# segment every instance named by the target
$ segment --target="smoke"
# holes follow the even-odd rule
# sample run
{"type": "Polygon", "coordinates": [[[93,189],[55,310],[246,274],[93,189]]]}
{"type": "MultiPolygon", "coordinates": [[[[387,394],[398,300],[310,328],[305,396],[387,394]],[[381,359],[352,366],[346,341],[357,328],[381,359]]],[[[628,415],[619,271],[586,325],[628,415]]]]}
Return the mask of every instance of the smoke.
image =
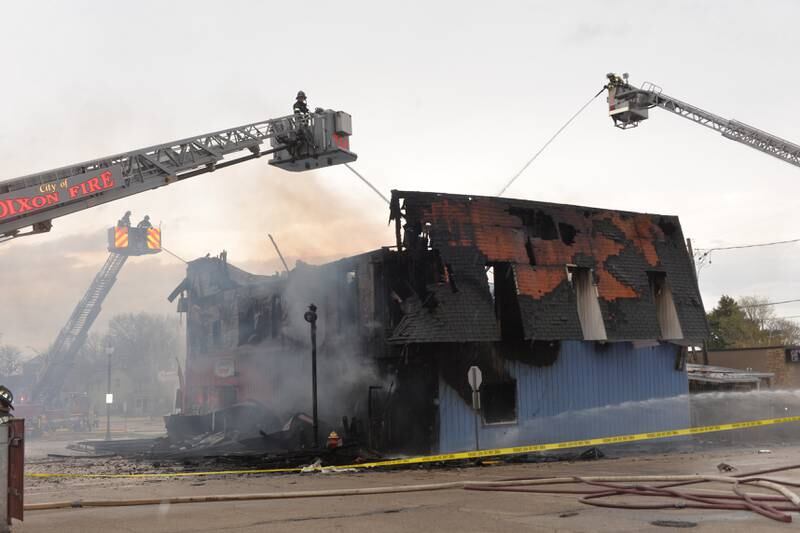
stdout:
{"type": "Polygon", "coordinates": [[[387,226],[388,214],[386,204],[343,169],[333,167],[322,171],[295,174],[273,171],[262,175],[263,193],[246,196],[238,202],[233,224],[242,231],[245,248],[259,253],[248,254],[251,260],[264,266],[267,261],[276,269],[282,269],[266,233],[272,233],[291,269],[297,260],[317,264],[368,251],[393,243],[392,230],[387,226]],[[348,185],[352,190],[345,194],[327,185],[324,180],[334,180],[339,187],[348,185]]]}
{"type": "MultiPolygon", "coordinates": [[[[298,412],[312,413],[312,362],[310,325],[303,316],[312,302],[317,306],[317,387],[320,418],[335,427],[343,416],[366,419],[368,386],[383,384],[364,339],[366,334],[357,305],[359,280],[357,271],[350,271],[340,263],[318,267],[302,265],[292,271],[280,293],[280,312],[272,308],[277,289],[255,287],[249,291],[259,294],[253,300],[237,295],[240,326],[247,328],[251,310],[258,310],[252,317],[269,307],[280,318],[278,335],[258,333],[267,337],[257,344],[244,344],[233,350],[223,349],[235,354],[239,376],[237,401],[255,400],[262,403],[283,422],[298,412]],[[242,310],[248,310],[243,318],[242,310]]],[[[215,317],[225,317],[233,299],[221,294],[210,307],[198,308],[198,316],[207,313],[215,317]]],[[[211,370],[210,366],[201,369],[204,359],[198,354],[189,364],[194,370],[206,375],[211,370]]],[[[209,328],[191,329],[204,336],[209,328]]],[[[255,331],[266,331],[256,326],[255,331]]]]}
{"type": "MultiPolygon", "coordinates": [[[[366,201],[359,203],[360,195],[347,196],[322,185],[322,178],[340,176],[358,186],[348,172],[334,168],[317,172],[294,174],[264,167],[257,162],[225,170],[227,179],[242,186],[221,191],[209,178],[196,178],[197,182],[176,185],[159,192],[97,208],[62,219],[53,234],[0,244],[0,264],[4,273],[0,283],[5,303],[0,309],[0,330],[5,342],[42,351],[53,340],[107,257],[105,226],[110,226],[126,208],[131,208],[137,216],[147,212],[164,224],[164,245],[187,260],[228,249],[230,261],[254,273],[271,273],[283,269],[267,237],[272,232],[291,268],[298,259],[312,263],[321,263],[373,249],[392,242],[391,231],[387,228],[385,206],[372,192],[364,191],[366,201]],[[57,233],[74,222],[80,232],[61,236],[57,233]],[[211,218],[207,214],[212,207],[217,211],[211,218]],[[189,196],[200,200],[186,203],[189,196]],[[98,219],[107,221],[98,228],[98,219]]],[[[97,326],[104,327],[108,317],[117,313],[142,311],[173,314],[174,308],[165,298],[184,276],[185,265],[163,253],[158,256],[131,258],[123,269],[99,316],[97,326]]]]}

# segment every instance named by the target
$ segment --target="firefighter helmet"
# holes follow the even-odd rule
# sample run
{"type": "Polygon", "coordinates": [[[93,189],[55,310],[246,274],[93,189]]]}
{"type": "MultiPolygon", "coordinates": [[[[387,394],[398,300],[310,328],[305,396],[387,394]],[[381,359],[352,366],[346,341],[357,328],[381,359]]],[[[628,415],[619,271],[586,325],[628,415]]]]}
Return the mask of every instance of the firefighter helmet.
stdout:
{"type": "Polygon", "coordinates": [[[306,94],[303,92],[305,91],[300,90],[297,94],[297,99],[306,99],[306,94]]]}
{"type": "Polygon", "coordinates": [[[14,409],[13,404],[13,395],[11,391],[4,385],[0,385],[0,404],[9,409],[14,409]]]}

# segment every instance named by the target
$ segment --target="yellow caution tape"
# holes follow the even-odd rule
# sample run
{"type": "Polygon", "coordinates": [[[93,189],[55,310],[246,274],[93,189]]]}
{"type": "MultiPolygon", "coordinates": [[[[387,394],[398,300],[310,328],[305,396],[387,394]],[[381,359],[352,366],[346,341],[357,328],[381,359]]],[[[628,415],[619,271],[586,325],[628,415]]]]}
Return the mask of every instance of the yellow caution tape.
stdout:
{"type": "MultiPolygon", "coordinates": [[[[579,440],[462,452],[387,460],[333,467],[321,467],[321,469],[358,469],[419,464],[522,454],[535,452],[570,449],[591,446],[651,440],[768,426],[796,422],[800,422],[800,416],[756,420],[717,425],[705,426],[655,432],[650,432],[579,440]]],[[[37,478],[59,477],[64,478],[151,478],[226,475],[233,475],[301,472],[302,468],[276,468],[274,469],[258,469],[194,472],[114,474],[48,473],[26,473],[26,477],[37,478]]]]}
{"type": "Polygon", "coordinates": [[[54,477],[63,478],[155,478],[176,477],[199,476],[224,475],[258,474],[271,473],[296,473],[301,471],[301,468],[279,468],[275,469],[226,470],[216,471],[190,472],[175,472],[171,473],[167,472],[155,473],[105,474],[62,473],[36,473],[26,472],[25,476],[31,478],[50,478],[54,477]]]}

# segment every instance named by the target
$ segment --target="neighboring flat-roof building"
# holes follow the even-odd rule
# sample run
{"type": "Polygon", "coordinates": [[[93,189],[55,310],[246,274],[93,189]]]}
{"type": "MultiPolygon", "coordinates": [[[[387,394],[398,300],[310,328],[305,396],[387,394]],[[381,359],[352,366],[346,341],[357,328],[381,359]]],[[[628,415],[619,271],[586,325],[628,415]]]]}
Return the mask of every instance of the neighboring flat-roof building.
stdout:
{"type": "Polygon", "coordinates": [[[766,347],[736,348],[713,350],[708,351],[708,364],[723,366],[744,371],[750,371],[771,373],[775,375],[770,384],[770,388],[800,388],[800,347],[794,346],[770,346],[766,347]]]}

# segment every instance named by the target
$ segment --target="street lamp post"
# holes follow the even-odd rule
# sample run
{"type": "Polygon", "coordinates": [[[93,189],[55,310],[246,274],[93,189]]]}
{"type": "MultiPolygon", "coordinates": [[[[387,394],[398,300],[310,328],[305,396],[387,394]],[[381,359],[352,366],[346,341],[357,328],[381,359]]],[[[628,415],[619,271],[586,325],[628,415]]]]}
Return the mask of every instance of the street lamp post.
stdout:
{"type": "Polygon", "coordinates": [[[304,314],[304,318],[310,325],[310,329],[312,352],[312,385],[313,417],[313,442],[315,448],[319,446],[318,430],[319,432],[318,419],[317,384],[317,357],[316,334],[317,308],[313,303],[309,305],[308,311],[304,314]]]}
{"type": "Polygon", "coordinates": [[[111,405],[113,402],[113,396],[111,392],[111,359],[114,352],[114,347],[110,345],[106,347],[106,353],[108,357],[107,374],[107,382],[106,405],[106,416],[107,420],[106,427],[106,433],[105,440],[111,440],[110,419],[110,413],[111,405]]]}

